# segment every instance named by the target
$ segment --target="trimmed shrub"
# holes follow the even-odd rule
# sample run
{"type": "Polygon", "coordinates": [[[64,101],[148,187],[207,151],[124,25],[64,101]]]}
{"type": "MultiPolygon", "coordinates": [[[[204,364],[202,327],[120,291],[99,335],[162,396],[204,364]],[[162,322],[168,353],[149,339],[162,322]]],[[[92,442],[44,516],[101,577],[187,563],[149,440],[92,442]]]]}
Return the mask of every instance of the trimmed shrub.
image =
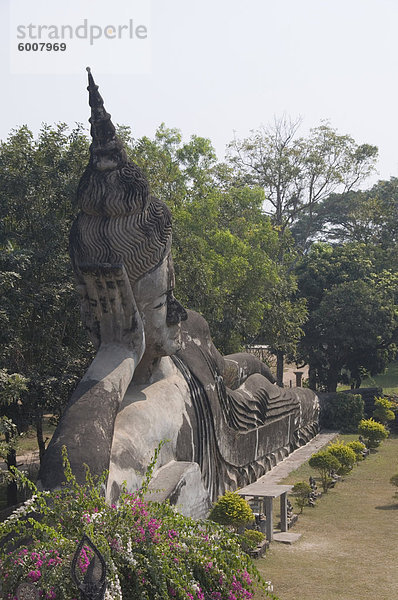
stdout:
{"type": "Polygon", "coordinates": [[[235,492],[227,491],[224,495],[220,497],[213,507],[208,518],[218,524],[231,526],[236,530],[240,527],[254,521],[254,515],[249,503],[235,492]]]}
{"type": "Polygon", "coordinates": [[[352,469],[356,461],[356,456],[354,450],[350,448],[342,442],[335,442],[328,447],[327,451],[335,457],[339,461],[340,465],[336,472],[340,475],[345,475],[349,473],[352,469]]]}
{"type": "Polygon", "coordinates": [[[375,399],[375,409],[373,412],[373,418],[377,421],[381,423],[385,426],[391,421],[395,420],[395,414],[393,410],[395,404],[387,398],[380,397],[375,399]]]}
{"type": "Polygon", "coordinates": [[[393,394],[389,394],[384,396],[391,402],[392,406],[391,410],[394,412],[395,417],[394,421],[390,421],[390,427],[393,431],[398,432],[398,396],[393,394]]]}
{"type": "Polygon", "coordinates": [[[333,397],[331,397],[324,401],[321,412],[321,426],[328,429],[336,429],[342,432],[356,432],[359,423],[364,417],[364,402],[360,394],[347,394],[339,392],[333,397]]]}
{"type": "Polygon", "coordinates": [[[356,457],[356,461],[359,462],[364,459],[363,452],[365,451],[366,447],[363,443],[357,440],[356,441],[352,441],[347,443],[346,446],[354,451],[356,457]]]}
{"type": "Polygon", "coordinates": [[[340,466],[340,464],[336,457],[327,451],[319,451],[312,456],[309,461],[310,468],[313,468],[319,472],[321,478],[321,482],[324,492],[326,493],[329,487],[332,480],[330,475],[331,471],[338,470],[340,466]]]}
{"type": "Polygon", "coordinates": [[[373,449],[378,447],[382,441],[388,437],[389,433],[384,425],[375,421],[375,420],[371,418],[366,420],[361,420],[358,429],[358,433],[364,437],[365,443],[367,447],[373,449]]]}
{"type": "Polygon", "coordinates": [[[301,481],[296,483],[295,483],[293,487],[291,492],[295,499],[295,503],[300,510],[300,515],[303,511],[303,508],[308,505],[309,497],[312,491],[311,486],[307,482],[301,481]]]}
{"type": "Polygon", "coordinates": [[[261,544],[266,538],[265,534],[259,531],[250,529],[246,529],[240,537],[241,539],[241,544],[242,548],[246,551],[251,550],[255,548],[261,544]]]}

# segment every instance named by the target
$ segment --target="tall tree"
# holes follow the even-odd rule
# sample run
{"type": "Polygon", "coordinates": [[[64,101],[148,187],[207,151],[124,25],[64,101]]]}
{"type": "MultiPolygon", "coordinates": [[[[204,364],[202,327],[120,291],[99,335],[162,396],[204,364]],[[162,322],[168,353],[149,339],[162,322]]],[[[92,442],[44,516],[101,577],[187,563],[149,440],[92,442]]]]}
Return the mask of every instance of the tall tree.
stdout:
{"type": "Polygon", "coordinates": [[[363,375],[366,371],[373,375],[383,371],[387,363],[395,355],[398,338],[398,330],[397,279],[396,274],[385,270],[378,272],[374,253],[371,247],[361,244],[348,243],[334,246],[318,243],[313,246],[298,268],[300,293],[307,299],[309,310],[309,318],[304,327],[305,334],[299,345],[299,354],[310,365],[310,387],[335,391],[338,381],[351,382],[359,386],[363,375]]]}
{"type": "Polygon", "coordinates": [[[209,140],[194,135],[185,144],[178,129],[167,129],[163,124],[156,133],[154,139],[144,138],[133,140],[130,146],[131,155],[148,176],[153,193],[166,201],[173,212],[173,250],[179,299],[188,307],[201,312],[208,321],[216,344],[222,352],[233,352],[239,350],[245,341],[255,336],[259,330],[265,308],[268,304],[267,296],[279,278],[275,263],[275,257],[278,247],[278,235],[263,211],[264,193],[260,188],[236,185],[231,169],[224,165],[217,163],[215,153],[209,140]]]}
{"type": "Polygon", "coordinates": [[[36,140],[26,126],[11,133],[8,139],[0,145],[0,288],[1,292],[0,305],[0,368],[19,373],[28,380],[26,390],[21,395],[25,413],[36,426],[40,453],[44,452],[44,441],[42,433],[42,417],[45,409],[59,414],[77,378],[81,375],[89,356],[89,348],[79,322],[79,311],[68,254],[68,234],[73,216],[75,191],[87,155],[88,143],[80,125],[70,132],[61,124],[54,127],[43,126],[36,140]]]}
{"type": "MultiPolygon", "coordinates": [[[[341,194],[333,194],[322,201],[314,210],[311,233],[312,237],[326,241],[335,242],[357,242],[372,245],[386,266],[398,265],[396,258],[396,247],[398,240],[398,178],[393,177],[388,181],[380,181],[368,190],[352,191],[341,194]]],[[[296,238],[300,238],[308,226],[308,220],[305,216],[294,225],[293,232],[296,238]]]]}
{"type": "MultiPolygon", "coordinates": [[[[19,433],[21,432],[23,419],[23,407],[20,400],[22,393],[26,391],[28,380],[24,377],[17,373],[9,374],[6,369],[0,369],[0,432],[5,441],[0,444],[0,456],[5,460],[8,471],[17,466],[16,459],[16,441],[19,433]],[[19,427],[15,424],[18,423],[19,427]]],[[[17,490],[17,485],[13,479],[7,478],[7,506],[12,506],[18,503],[17,490]]]]}
{"type": "Polygon", "coordinates": [[[307,137],[298,137],[300,120],[294,121],[284,117],[275,120],[274,124],[253,131],[248,138],[241,140],[235,139],[229,146],[229,160],[238,170],[238,174],[246,183],[263,187],[270,215],[282,234],[287,227],[291,227],[303,214],[307,215],[308,231],[302,233],[302,241],[304,245],[311,232],[311,224],[315,207],[333,192],[337,191],[346,192],[355,188],[373,171],[377,155],[377,148],[368,144],[358,145],[350,135],[341,135],[326,123],[312,129],[307,137]]]}

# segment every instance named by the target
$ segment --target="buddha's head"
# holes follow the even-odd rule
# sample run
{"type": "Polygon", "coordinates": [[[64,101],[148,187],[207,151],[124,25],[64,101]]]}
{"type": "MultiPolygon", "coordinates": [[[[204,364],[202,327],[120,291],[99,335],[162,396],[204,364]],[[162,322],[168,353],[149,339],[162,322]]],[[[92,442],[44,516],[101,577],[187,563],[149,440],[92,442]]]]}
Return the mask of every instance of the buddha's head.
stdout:
{"type": "Polygon", "coordinates": [[[77,194],[80,211],[72,227],[70,238],[70,252],[72,263],[78,282],[83,283],[80,266],[101,263],[124,264],[144,325],[146,344],[146,353],[153,357],[175,354],[179,347],[179,323],[187,317],[186,312],[174,297],[174,271],[171,256],[171,214],[164,202],[150,195],[148,182],[138,166],[129,160],[121,142],[117,137],[110,116],[105,110],[103,102],[89,70],[89,101],[91,108],[91,127],[92,143],[90,147],[90,161],[80,181],[77,194]]]}

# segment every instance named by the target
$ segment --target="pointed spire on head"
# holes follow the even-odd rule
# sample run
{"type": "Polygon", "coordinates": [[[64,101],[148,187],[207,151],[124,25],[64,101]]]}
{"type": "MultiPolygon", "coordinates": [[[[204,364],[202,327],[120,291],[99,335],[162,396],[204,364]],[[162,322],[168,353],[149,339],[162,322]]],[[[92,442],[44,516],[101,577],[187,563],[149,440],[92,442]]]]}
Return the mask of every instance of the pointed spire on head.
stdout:
{"type": "Polygon", "coordinates": [[[121,140],[118,139],[115,128],[111,120],[111,115],[106,112],[103,100],[98,90],[100,88],[95,83],[90,67],[87,67],[88,79],[89,104],[91,108],[91,116],[89,120],[91,124],[90,132],[93,140],[91,145],[90,150],[94,165],[98,168],[107,168],[118,165],[126,162],[127,158],[121,140]]]}

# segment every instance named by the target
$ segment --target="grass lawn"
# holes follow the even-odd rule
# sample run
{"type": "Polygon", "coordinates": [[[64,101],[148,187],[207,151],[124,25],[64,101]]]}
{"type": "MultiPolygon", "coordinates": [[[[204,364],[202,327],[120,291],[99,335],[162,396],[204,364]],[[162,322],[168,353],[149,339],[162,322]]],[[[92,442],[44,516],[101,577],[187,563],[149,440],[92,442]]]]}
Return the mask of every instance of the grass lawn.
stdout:
{"type": "Polygon", "coordinates": [[[398,361],[395,361],[388,366],[386,373],[372,377],[367,378],[363,380],[361,387],[369,387],[378,386],[382,387],[385,393],[398,393],[398,361]]]}
{"type": "MultiPolygon", "coordinates": [[[[398,361],[393,361],[387,368],[386,373],[363,379],[360,387],[382,387],[384,393],[389,394],[398,394],[398,361]]],[[[339,389],[344,390],[349,389],[349,386],[339,386],[338,390],[339,389]]]]}
{"type": "MultiPolygon", "coordinates": [[[[292,531],[302,534],[302,539],[290,546],[273,542],[266,556],[255,563],[266,579],[272,581],[275,594],[282,600],[377,600],[391,600],[397,596],[398,501],[393,498],[395,488],[389,482],[391,475],[398,472],[398,437],[394,436],[384,442],[378,451],[372,454],[318,501],[316,508],[306,508],[292,531]]],[[[305,464],[282,483],[292,483],[308,479],[310,472],[315,473],[305,464]]],[[[345,441],[353,437],[341,436],[345,441]]]]}
{"type": "MultiPolygon", "coordinates": [[[[38,450],[38,446],[37,442],[36,431],[34,427],[30,426],[28,430],[21,436],[19,438],[17,444],[17,455],[23,455],[38,450]]],[[[44,438],[48,438],[46,445],[51,438],[54,432],[55,427],[49,423],[48,417],[43,417],[43,434],[44,438]]]]}

